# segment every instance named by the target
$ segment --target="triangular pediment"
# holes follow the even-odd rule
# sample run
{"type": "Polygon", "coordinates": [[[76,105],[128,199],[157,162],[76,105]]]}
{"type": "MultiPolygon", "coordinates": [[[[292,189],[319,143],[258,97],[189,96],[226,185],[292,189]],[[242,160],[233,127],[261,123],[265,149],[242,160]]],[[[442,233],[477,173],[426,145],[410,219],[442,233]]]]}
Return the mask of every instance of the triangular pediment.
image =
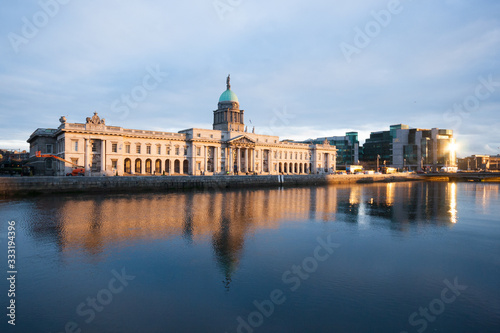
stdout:
{"type": "Polygon", "coordinates": [[[254,140],[244,135],[240,135],[227,141],[228,143],[235,144],[244,144],[249,145],[247,144],[254,145],[256,142],[254,140]]]}

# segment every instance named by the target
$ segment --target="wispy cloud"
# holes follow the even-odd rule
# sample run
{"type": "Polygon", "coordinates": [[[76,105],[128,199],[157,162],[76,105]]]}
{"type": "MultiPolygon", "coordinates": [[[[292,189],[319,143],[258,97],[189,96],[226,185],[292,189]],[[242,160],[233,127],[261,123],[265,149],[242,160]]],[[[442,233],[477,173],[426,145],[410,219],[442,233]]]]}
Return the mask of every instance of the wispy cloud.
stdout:
{"type": "MultiPolygon", "coordinates": [[[[136,1],[71,1],[64,5],[37,34],[15,52],[8,38],[9,33],[22,34],[24,16],[29,20],[41,9],[39,1],[5,3],[0,18],[0,145],[16,149],[36,127],[56,127],[60,115],[66,115],[69,121],[81,122],[95,110],[114,125],[148,129],[181,130],[187,127],[209,127],[227,74],[232,73],[234,91],[238,94],[242,107],[257,129],[267,127],[273,110],[285,106],[296,115],[287,126],[277,128],[275,134],[282,137],[301,139],[317,136],[342,135],[346,129],[359,130],[362,142],[371,131],[387,129],[390,124],[405,123],[415,127],[449,127],[443,116],[449,107],[469,94],[479,76],[493,75],[500,80],[500,17],[500,3],[490,0],[476,2],[456,1],[439,2],[401,1],[404,8],[351,63],[347,63],[338,45],[353,38],[355,26],[362,26],[372,18],[371,13],[386,8],[389,1],[375,0],[348,2],[317,1],[313,3],[299,1],[244,1],[221,21],[211,1],[197,0],[188,2],[136,1]],[[125,120],[114,116],[110,106],[114,100],[141,83],[145,67],[155,63],[170,75],[125,120]]],[[[500,93],[495,93],[482,105],[477,117],[472,117],[457,129],[457,139],[466,149],[462,154],[479,152],[486,144],[495,148],[500,93]],[[468,142],[480,134],[482,143],[468,142]]]]}

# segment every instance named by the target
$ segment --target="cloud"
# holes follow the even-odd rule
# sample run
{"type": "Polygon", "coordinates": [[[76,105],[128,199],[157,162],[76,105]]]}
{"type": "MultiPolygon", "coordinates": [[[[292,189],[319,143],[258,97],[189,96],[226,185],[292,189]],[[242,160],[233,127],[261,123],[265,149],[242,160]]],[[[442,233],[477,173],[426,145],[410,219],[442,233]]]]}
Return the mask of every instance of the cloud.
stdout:
{"type": "MultiPolygon", "coordinates": [[[[469,2],[461,1],[433,2],[401,1],[403,10],[348,63],[339,48],[341,42],[352,43],[356,27],[363,29],[373,18],[372,12],[386,9],[388,1],[333,2],[329,1],[242,1],[220,19],[212,1],[200,0],[186,2],[138,1],[70,1],[32,38],[15,53],[7,37],[10,32],[21,34],[24,16],[30,21],[41,8],[38,1],[8,2],[0,14],[0,46],[0,144],[14,149],[38,127],[57,127],[60,115],[66,115],[71,122],[81,122],[95,110],[115,126],[176,131],[191,127],[211,127],[212,113],[225,86],[225,75],[232,73],[234,90],[238,95],[247,120],[251,119],[257,129],[268,127],[275,110],[285,109],[295,117],[286,125],[272,131],[281,137],[301,139],[345,134],[346,129],[359,131],[362,143],[371,131],[387,130],[389,125],[401,123],[424,128],[452,126],[443,117],[447,110],[473,91],[479,76],[493,75],[500,79],[500,17],[500,4],[494,1],[469,2]],[[124,118],[113,112],[111,104],[142,82],[147,66],[159,66],[169,76],[124,118]]],[[[463,143],[464,153],[474,153],[485,146],[467,141],[480,138],[492,147],[499,141],[495,133],[500,95],[498,91],[482,104],[476,116],[472,116],[456,128],[457,140],[463,143]]]]}

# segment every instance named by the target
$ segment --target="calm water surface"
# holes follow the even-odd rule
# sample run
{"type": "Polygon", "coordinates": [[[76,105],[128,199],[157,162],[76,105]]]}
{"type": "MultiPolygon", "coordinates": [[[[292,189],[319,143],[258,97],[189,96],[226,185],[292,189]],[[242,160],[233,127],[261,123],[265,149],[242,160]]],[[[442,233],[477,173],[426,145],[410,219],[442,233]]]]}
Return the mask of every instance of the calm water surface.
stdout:
{"type": "Polygon", "coordinates": [[[4,277],[1,283],[1,332],[346,332],[500,332],[500,201],[498,184],[468,183],[402,183],[373,185],[249,190],[217,192],[92,196],[60,196],[0,201],[0,249],[3,275],[7,276],[7,221],[16,220],[17,274],[16,289],[16,327],[8,326],[6,314],[8,284],[4,277]]]}

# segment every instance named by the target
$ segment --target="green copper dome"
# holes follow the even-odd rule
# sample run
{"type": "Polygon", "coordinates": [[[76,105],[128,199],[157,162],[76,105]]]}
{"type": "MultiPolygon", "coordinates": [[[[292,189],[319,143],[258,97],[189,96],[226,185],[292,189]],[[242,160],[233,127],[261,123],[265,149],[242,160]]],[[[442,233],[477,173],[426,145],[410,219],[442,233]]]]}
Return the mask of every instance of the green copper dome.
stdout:
{"type": "Polygon", "coordinates": [[[234,92],[229,89],[228,89],[222,93],[219,99],[219,102],[224,102],[228,101],[235,102],[239,102],[238,99],[238,98],[234,92]]]}

